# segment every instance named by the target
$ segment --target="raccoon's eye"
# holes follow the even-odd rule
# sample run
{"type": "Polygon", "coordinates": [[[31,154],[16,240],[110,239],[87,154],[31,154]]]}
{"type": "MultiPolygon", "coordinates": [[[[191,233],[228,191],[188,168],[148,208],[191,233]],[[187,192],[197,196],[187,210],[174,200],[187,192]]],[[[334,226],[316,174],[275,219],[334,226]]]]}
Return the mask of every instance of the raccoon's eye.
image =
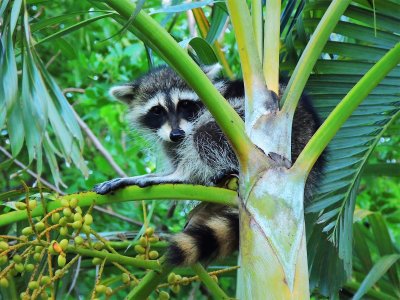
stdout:
{"type": "Polygon", "coordinates": [[[187,107],[191,105],[192,103],[192,101],[187,100],[183,100],[178,103],[183,107],[187,107]]]}
{"type": "Polygon", "coordinates": [[[163,108],[162,107],[158,105],[159,106],[155,106],[150,109],[150,112],[155,115],[161,115],[163,111],[163,108]]]}

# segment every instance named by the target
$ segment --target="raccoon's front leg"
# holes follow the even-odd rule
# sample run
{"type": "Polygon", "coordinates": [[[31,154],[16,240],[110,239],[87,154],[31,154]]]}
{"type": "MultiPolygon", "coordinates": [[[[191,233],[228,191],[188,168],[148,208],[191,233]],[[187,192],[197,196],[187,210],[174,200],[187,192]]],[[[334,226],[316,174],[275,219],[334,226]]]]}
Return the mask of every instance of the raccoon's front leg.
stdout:
{"type": "Polygon", "coordinates": [[[122,178],[118,178],[110,180],[99,184],[94,187],[94,191],[99,194],[103,195],[117,190],[127,186],[136,185],[140,187],[144,187],[152,185],[167,183],[183,183],[187,181],[185,179],[178,170],[170,174],[166,175],[149,174],[140,176],[122,178]]]}

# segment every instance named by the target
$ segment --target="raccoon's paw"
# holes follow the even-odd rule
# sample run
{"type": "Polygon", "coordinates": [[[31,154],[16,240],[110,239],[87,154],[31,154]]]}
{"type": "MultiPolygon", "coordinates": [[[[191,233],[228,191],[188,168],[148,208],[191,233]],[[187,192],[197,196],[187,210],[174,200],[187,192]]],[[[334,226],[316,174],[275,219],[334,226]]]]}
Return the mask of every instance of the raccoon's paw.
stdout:
{"type": "Polygon", "coordinates": [[[124,178],[115,178],[117,179],[112,179],[112,180],[101,183],[94,186],[93,191],[97,193],[102,195],[107,194],[123,187],[127,185],[128,185],[125,180],[124,178]]]}

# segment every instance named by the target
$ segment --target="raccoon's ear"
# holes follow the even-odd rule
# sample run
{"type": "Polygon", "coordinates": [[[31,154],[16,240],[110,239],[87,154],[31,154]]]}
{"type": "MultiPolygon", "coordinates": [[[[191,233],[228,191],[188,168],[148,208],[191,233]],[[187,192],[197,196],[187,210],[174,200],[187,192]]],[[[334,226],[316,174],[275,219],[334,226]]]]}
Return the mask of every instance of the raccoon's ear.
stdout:
{"type": "Polygon", "coordinates": [[[214,80],[219,74],[222,68],[222,67],[219,63],[215,63],[217,64],[209,65],[202,66],[202,69],[207,76],[208,76],[210,80],[214,80]]]}
{"type": "Polygon", "coordinates": [[[109,94],[115,98],[127,104],[130,104],[133,100],[137,91],[138,86],[134,84],[125,84],[127,85],[122,85],[113,87],[109,90],[109,94]]]}

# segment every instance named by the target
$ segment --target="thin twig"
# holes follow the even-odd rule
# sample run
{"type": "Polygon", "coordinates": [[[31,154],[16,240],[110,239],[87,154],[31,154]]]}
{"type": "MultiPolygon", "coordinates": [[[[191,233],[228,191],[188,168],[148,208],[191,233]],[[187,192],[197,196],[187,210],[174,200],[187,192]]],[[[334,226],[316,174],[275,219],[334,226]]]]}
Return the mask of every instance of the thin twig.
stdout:
{"type": "Polygon", "coordinates": [[[46,63],[45,68],[48,69],[48,68],[56,59],[61,53],[61,50],[59,50],[55,55],[51,57],[49,61],[46,63]]]}
{"type": "Polygon", "coordinates": [[[0,151],[4,153],[8,158],[13,159],[13,162],[17,165],[23,169],[29,174],[33,177],[40,181],[42,184],[55,191],[61,195],[65,195],[66,194],[59,189],[59,188],[42,178],[36,173],[32,171],[25,165],[21,162],[14,158],[13,157],[6,149],[0,146],[0,151]]]}

